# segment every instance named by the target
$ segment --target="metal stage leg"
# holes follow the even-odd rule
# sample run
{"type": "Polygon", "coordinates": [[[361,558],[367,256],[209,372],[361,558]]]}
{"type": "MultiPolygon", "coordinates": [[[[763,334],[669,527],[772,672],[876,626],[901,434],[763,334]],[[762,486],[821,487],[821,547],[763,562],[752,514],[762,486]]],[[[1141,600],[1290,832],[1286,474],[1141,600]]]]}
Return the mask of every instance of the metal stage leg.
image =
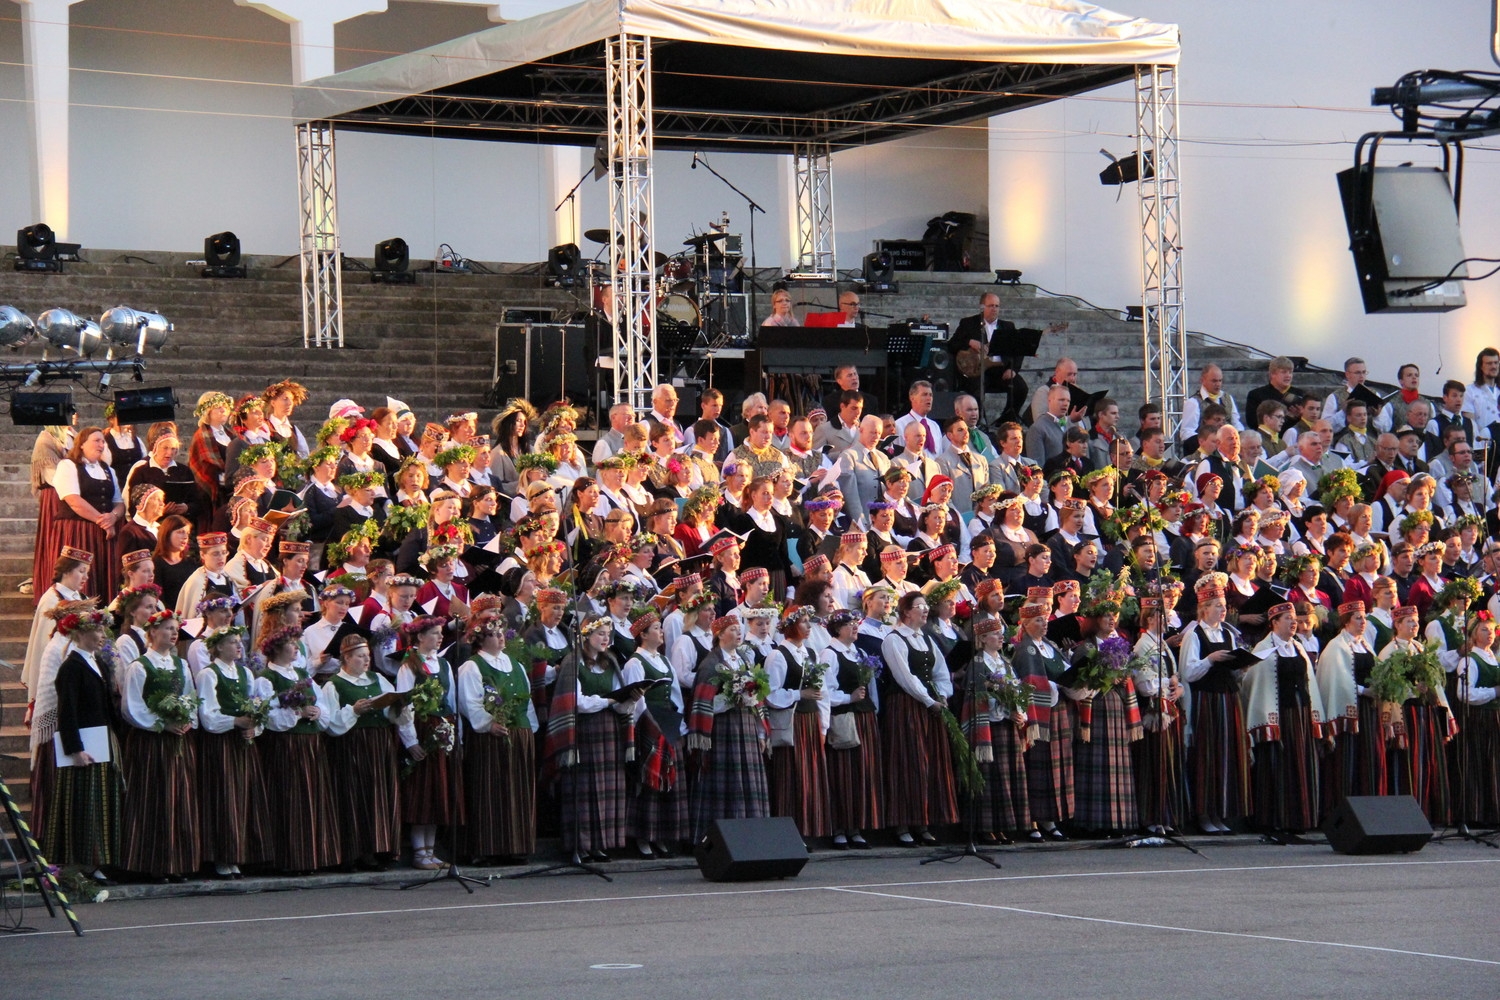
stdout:
{"type": "Polygon", "coordinates": [[[1175,434],[1187,395],[1187,345],[1183,306],[1180,230],[1180,190],[1177,127],[1178,116],[1177,67],[1169,65],[1136,66],[1137,149],[1142,176],[1138,184],[1142,238],[1142,322],[1146,401],[1158,401],[1163,409],[1163,429],[1170,439],[1175,434]],[[1146,164],[1150,164],[1155,175],[1146,178],[1146,164]]]}

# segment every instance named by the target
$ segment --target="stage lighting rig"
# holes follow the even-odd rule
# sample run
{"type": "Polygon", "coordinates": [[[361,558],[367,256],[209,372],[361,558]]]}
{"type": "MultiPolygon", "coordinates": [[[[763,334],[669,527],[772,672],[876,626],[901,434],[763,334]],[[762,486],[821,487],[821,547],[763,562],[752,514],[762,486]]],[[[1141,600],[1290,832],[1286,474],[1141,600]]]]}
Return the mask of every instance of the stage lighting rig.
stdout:
{"type": "Polygon", "coordinates": [[[204,241],[204,258],[207,265],[200,274],[206,278],[247,278],[247,268],[242,264],[241,241],[232,231],[226,231],[206,237],[204,241]]]}

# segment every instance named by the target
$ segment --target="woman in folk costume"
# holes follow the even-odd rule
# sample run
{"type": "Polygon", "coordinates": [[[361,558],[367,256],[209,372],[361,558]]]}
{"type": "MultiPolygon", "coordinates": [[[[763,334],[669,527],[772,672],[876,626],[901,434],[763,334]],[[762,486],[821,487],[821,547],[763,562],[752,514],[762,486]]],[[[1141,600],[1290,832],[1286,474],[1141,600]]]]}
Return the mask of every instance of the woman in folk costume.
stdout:
{"type": "Polygon", "coordinates": [[[203,856],[221,878],[242,878],[239,866],[269,860],[271,852],[267,811],[267,791],[260,745],[254,739],[262,733],[272,687],[241,665],[244,628],[229,625],[206,638],[214,659],[196,678],[199,720],[199,794],[203,856]]]}
{"type": "Polygon", "coordinates": [[[331,775],[323,733],[334,711],[325,691],[317,686],[304,656],[300,627],[284,626],[263,637],[259,647],[268,662],[260,677],[272,687],[266,734],[261,737],[268,782],[274,866],[283,874],[304,874],[341,864],[341,841],[331,775]]]}
{"type": "Polygon", "coordinates": [[[763,671],[752,666],[739,652],[743,626],[738,616],[724,615],[713,620],[714,648],[696,669],[688,720],[687,750],[694,779],[689,796],[694,844],[706,840],[714,819],[770,816],[770,799],[765,762],[769,749],[769,729],[765,699],[769,686],[763,671]]]}
{"type": "Polygon", "coordinates": [[[467,638],[474,654],[458,669],[458,699],[467,729],[464,765],[466,821],[462,837],[465,854],[477,863],[521,860],[535,851],[536,801],[535,732],[540,728],[525,664],[514,663],[505,652],[506,629],[503,617],[487,611],[474,617],[467,628],[467,638]]]}
{"type": "MultiPolygon", "coordinates": [[[[35,700],[28,705],[31,766],[29,782],[31,823],[35,831],[45,830],[45,808],[51,799],[57,776],[56,758],[52,746],[57,726],[57,698],[56,681],[58,669],[73,645],[70,637],[56,629],[57,623],[70,615],[84,615],[98,610],[98,600],[92,597],[73,601],[63,601],[53,606],[49,612],[49,624],[55,629],[39,652],[34,683],[35,700]]],[[[111,645],[107,641],[102,655],[113,662],[117,658],[111,645]]]]}
{"type": "MultiPolygon", "coordinates": [[[[195,481],[207,501],[203,508],[215,514],[227,502],[228,496],[225,484],[226,456],[232,437],[228,423],[234,404],[229,396],[221,392],[209,391],[201,394],[194,410],[197,426],[189,445],[188,463],[195,481]]],[[[207,525],[199,524],[199,530],[207,530],[207,525]]],[[[210,515],[208,523],[213,523],[210,515]]]]}
{"type": "Polygon", "coordinates": [[[1181,680],[1175,651],[1165,637],[1166,602],[1159,596],[1140,597],[1141,631],[1134,648],[1134,656],[1140,660],[1132,676],[1140,702],[1145,737],[1133,744],[1138,810],[1142,825],[1156,835],[1185,828],[1187,816],[1184,747],[1186,686],[1181,680]]]}
{"type": "Polygon", "coordinates": [[[1254,649],[1260,659],[1246,670],[1242,695],[1246,710],[1246,723],[1253,750],[1253,820],[1259,828],[1277,833],[1299,833],[1319,825],[1318,743],[1324,739],[1322,701],[1310,658],[1294,636],[1297,616],[1294,604],[1284,602],[1267,610],[1272,631],[1254,649]]]}
{"type": "Polygon", "coordinates": [[[39,700],[39,678],[41,657],[56,629],[56,618],[53,612],[60,604],[78,602],[85,599],[85,591],[94,556],[90,551],[64,545],[55,559],[52,582],[38,599],[27,643],[21,678],[27,689],[29,699],[33,704],[39,700]]]}
{"type": "Polygon", "coordinates": [[[96,574],[84,583],[89,595],[106,597],[117,590],[119,577],[115,540],[126,518],[121,490],[113,472],[104,461],[105,435],[98,427],[84,427],[78,431],[68,456],[57,463],[48,488],[40,490],[39,527],[32,578],[39,581],[53,579],[53,555],[64,545],[94,555],[96,574]]]}
{"type": "Polygon", "coordinates": [[[1047,637],[1049,604],[1029,601],[1019,611],[1021,634],[1016,644],[1012,670],[1032,689],[1027,735],[1028,747],[1025,752],[1029,809],[1035,828],[1028,835],[1031,841],[1068,839],[1056,824],[1071,822],[1075,809],[1073,744],[1076,714],[1070,701],[1060,697],[1058,682],[1069,666],[1062,652],[1047,637]]]}
{"type": "Polygon", "coordinates": [[[1131,745],[1144,735],[1133,681],[1129,673],[1100,690],[1076,675],[1085,658],[1104,658],[1116,647],[1128,658],[1131,644],[1116,632],[1122,594],[1110,591],[1091,601],[1083,612],[1098,621],[1096,634],[1072,651],[1073,666],[1060,683],[1063,693],[1077,703],[1077,737],[1074,747],[1076,808],[1074,819],[1083,828],[1115,835],[1136,829],[1139,825],[1131,745]]]}
{"type": "MultiPolygon", "coordinates": [[[[58,767],[40,840],[43,855],[54,865],[78,865],[90,871],[94,879],[109,883],[101,868],[118,864],[121,857],[120,822],[123,785],[117,761],[118,754],[110,728],[113,721],[112,656],[104,652],[109,614],[98,610],[70,613],[57,621],[57,630],[72,645],[59,664],[54,682],[56,730],[59,757],[68,756],[70,766],[58,767]],[[96,760],[85,748],[84,733],[102,730],[111,750],[109,760],[96,760]]],[[[40,752],[53,753],[52,747],[42,747],[40,752]]]]}
{"type": "Polygon", "coordinates": [[[778,624],[779,637],[764,664],[770,689],[766,699],[772,722],[772,815],[793,817],[804,839],[831,836],[826,754],[824,744],[829,708],[825,669],[808,641],[814,610],[803,604],[789,609],[778,624]]]}
{"type": "Polygon", "coordinates": [[[1230,833],[1230,825],[1250,814],[1250,751],[1240,694],[1240,674],[1225,663],[1245,644],[1237,630],[1226,622],[1225,574],[1211,573],[1201,577],[1195,586],[1198,618],[1184,630],[1178,658],[1183,680],[1189,683],[1188,754],[1189,784],[1193,812],[1205,834],[1230,833]]]}
{"type": "Polygon", "coordinates": [[[648,689],[637,704],[636,755],[640,776],[627,809],[627,829],[642,857],[671,857],[677,846],[690,838],[689,807],[685,757],[686,709],[680,683],[662,651],[665,637],[658,611],[649,608],[637,614],[631,626],[638,645],[622,670],[622,684],[663,681],[648,689]]]}
{"type": "Polygon", "coordinates": [[[381,705],[381,699],[396,692],[390,681],[370,671],[370,653],[367,641],[359,635],[346,635],[339,648],[340,669],[322,688],[329,709],[327,749],[339,826],[344,869],[383,870],[400,849],[399,839],[401,819],[396,724],[410,725],[411,708],[398,709],[395,703],[381,705]]]}
{"type": "Polygon", "coordinates": [[[578,648],[563,658],[549,712],[547,746],[549,765],[558,774],[563,846],[578,861],[585,859],[602,862],[610,861],[609,850],[624,846],[627,797],[625,769],[625,717],[634,711],[630,700],[615,701],[610,695],[620,688],[619,667],[610,652],[611,628],[608,617],[592,617],[578,628],[578,648]]]}
{"type": "Polygon", "coordinates": [[[119,630],[115,645],[122,663],[131,662],[143,654],[147,646],[144,629],[147,621],[159,608],[160,588],[154,584],[148,583],[141,586],[123,589],[109,608],[119,621],[119,630]]]}
{"type": "Polygon", "coordinates": [[[984,843],[1010,843],[1012,834],[1019,837],[1031,827],[1025,752],[1029,742],[1031,686],[1022,680],[1000,652],[1006,634],[1003,619],[988,616],[973,623],[977,648],[969,669],[978,671],[973,680],[977,717],[970,720],[972,742],[984,776],[977,805],[977,828],[984,843]],[[996,697],[1007,691],[1027,704],[1015,705],[996,697]]]}
{"type": "Polygon", "coordinates": [[[557,668],[571,647],[571,635],[564,625],[569,595],[561,589],[547,587],[535,589],[527,620],[529,624],[521,636],[530,645],[543,647],[548,651],[544,660],[528,665],[534,706],[540,723],[545,726],[550,699],[550,692],[557,675],[557,668]]]}
{"type": "Polygon", "coordinates": [[[682,616],[681,633],[675,641],[669,653],[670,661],[679,684],[685,693],[691,694],[699,667],[718,645],[712,631],[715,615],[716,598],[712,591],[703,588],[683,598],[678,606],[682,616]]]}
{"type": "Polygon", "coordinates": [[[870,848],[862,832],[883,827],[883,773],[879,726],[873,687],[879,661],[857,647],[856,638],[863,616],[859,611],[837,610],[829,618],[826,626],[831,640],[821,654],[830,711],[829,740],[825,743],[829,789],[830,816],[835,850],[870,848]],[[858,743],[836,745],[840,728],[852,729],[858,743]],[[835,721],[847,717],[847,724],[835,721]]]}
{"type": "Polygon", "coordinates": [[[195,686],[190,668],[174,653],[180,622],[172,611],[154,613],[145,624],[147,648],[139,658],[122,666],[119,686],[121,713],[126,723],[121,750],[123,776],[128,793],[123,802],[123,850],[120,867],[160,882],[182,882],[201,865],[196,738],[195,686]]]}
{"type": "Polygon", "coordinates": [[[1468,654],[1460,665],[1456,688],[1458,698],[1467,703],[1459,750],[1463,764],[1463,802],[1466,814],[1458,817],[1458,821],[1490,826],[1500,823],[1500,710],[1500,699],[1500,666],[1495,653],[1496,628],[1494,620],[1488,611],[1479,611],[1473,618],[1469,633],[1468,654]]]}
{"type": "Polygon", "coordinates": [[[929,613],[925,597],[914,591],[901,596],[897,604],[897,623],[882,644],[882,655],[886,665],[882,743],[885,755],[886,821],[896,827],[897,843],[908,847],[938,842],[928,827],[958,822],[957,798],[947,731],[942,714],[953,690],[950,672],[939,646],[922,631],[929,613]]]}
{"type": "Polygon", "coordinates": [[[1431,605],[1432,614],[1422,635],[1428,645],[1436,644],[1439,662],[1448,676],[1448,693],[1453,691],[1452,681],[1461,661],[1471,606],[1483,596],[1483,589],[1477,580],[1460,577],[1449,581],[1438,591],[1431,605]]]}
{"type": "MultiPolygon", "coordinates": [[[[1387,794],[1413,795],[1432,825],[1445,825],[1450,819],[1449,777],[1446,745],[1457,733],[1457,724],[1450,711],[1446,693],[1441,685],[1415,683],[1407,670],[1405,698],[1381,703],[1382,720],[1394,746],[1387,759],[1387,794]]],[[[1426,655],[1423,644],[1417,637],[1420,618],[1416,606],[1406,605],[1394,609],[1395,638],[1376,658],[1383,662],[1398,653],[1414,658],[1426,655]]]]}
{"type": "Polygon", "coordinates": [[[465,811],[462,774],[462,742],[457,731],[457,689],[452,667],[437,651],[443,642],[446,618],[421,616],[401,628],[409,647],[397,674],[395,689],[399,694],[422,688],[411,698],[412,720],[399,726],[400,737],[413,764],[403,775],[401,794],[403,820],[410,825],[414,868],[434,871],[444,866],[435,854],[437,826],[463,826],[465,811]]]}
{"type": "Polygon", "coordinates": [[[251,517],[241,534],[239,551],[225,564],[224,573],[235,585],[243,596],[245,592],[275,578],[277,571],[268,561],[276,528],[270,522],[258,517],[251,517]]]}
{"type": "Polygon", "coordinates": [[[1367,618],[1363,601],[1346,601],[1337,608],[1340,632],[1326,643],[1317,660],[1316,673],[1320,696],[1328,717],[1326,726],[1333,736],[1333,750],[1323,758],[1320,779],[1322,815],[1328,815],[1339,802],[1352,795],[1386,795],[1386,751],[1378,704],[1368,690],[1377,655],[1367,642],[1367,618]]]}

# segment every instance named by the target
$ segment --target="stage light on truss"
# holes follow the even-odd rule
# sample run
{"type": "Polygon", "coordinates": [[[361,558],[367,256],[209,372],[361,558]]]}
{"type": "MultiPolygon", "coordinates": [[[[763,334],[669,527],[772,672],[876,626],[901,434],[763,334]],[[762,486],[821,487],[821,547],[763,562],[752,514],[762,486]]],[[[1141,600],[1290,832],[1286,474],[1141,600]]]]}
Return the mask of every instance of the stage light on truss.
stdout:
{"type": "Polygon", "coordinates": [[[864,290],[868,293],[896,292],[894,256],[883,249],[866,255],[863,260],[863,280],[864,290]]]}
{"type": "Polygon", "coordinates": [[[398,236],[376,243],[374,250],[371,283],[414,284],[416,275],[410,271],[410,255],[408,243],[398,236]]]}
{"type": "Polygon", "coordinates": [[[80,317],[68,310],[60,308],[45,310],[36,320],[36,330],[50,346],[66,352],[72,352],[84,358],[90,358],[105,345],[99,325],[93,320],[80,317]]]}
{"type": "Polygon", "coordinates": [[[1112,162],[1099,173],[1101,184],[1107,186],[1127,184],[1142,179],[1150,179],[1154,177],[1154,168],[1151,151],[1147,150],[1142,154],[1132,154],[1124,158],[1117,158],[1102,148],[1100,153],[1112,162]]]}
{"type": "Polygon", "coordinates": [[[138,310],[122,305],[106,311],[99,320],[99,327],[106,340],[112,345],[131,349],[136,354],[143,354],[148,347],[159,352],[165,344],[169,334],[173,331],[174,325],[159,314],[138,310]]]}
{"type": "Polygon", "coordinates": [[[557,287],[570,287],[576,283],[578,273],[582,266],[582,257],[579,247],[574,243],[555,246],[549,250],[546,264],[550,281],[557,287]]]}
{"type": "Polygon", "coordinates": [[[70,391],[52,392],[14,392],[9,399],[13,424],[20,426],[68,426],[76,412],[70,391]]]}
{"type": "Polygon", "coordinates": [[[8,305],[0,305],[0,346],[6,346],[18,351],[34,338],[36,331],[35,325],[30,317],[15,307],[8,305]]]}
{"type": "Polygon", "coordinates": [[[17,231],[17,252],[14,266],[16,271],[33,271],[61,273],[63,260],[79,261],[80,244],[59,243],[53,230],[46,223],[38,222],[17,231]]]}
{"type": "Polygon", "coordinates": [[[204,258],[207,265],[201,273],[203,277],[220,278],[247,278],[247,269],[241,262],[241,241],[231,230],[207,236],[204,241],[204,258]]]}

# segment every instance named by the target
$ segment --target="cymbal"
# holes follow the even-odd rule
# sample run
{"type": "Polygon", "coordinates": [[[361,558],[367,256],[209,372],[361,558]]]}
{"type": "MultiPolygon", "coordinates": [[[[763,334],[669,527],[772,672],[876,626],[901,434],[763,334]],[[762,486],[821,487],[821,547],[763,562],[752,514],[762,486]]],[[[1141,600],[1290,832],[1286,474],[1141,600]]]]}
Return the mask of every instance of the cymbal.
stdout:
{"type": "Polygon", "coordinates": [[[610,240],[610,230],[601,228],[586,230],[583,234],[585,239],[597,243],[607,244],[610,240]]]}
{"type": "Polygon", "coordinates": [[[659,269],[665,266],[671,259],[668,255],[660,251],[655,251],[653,259],[654,263],[653,265],[655,269],[659,269]]]}
{"type": "Polygon", "coordinates": [[[697,247],[701,247],[709,243],[716,242],[725,239],[729,234],[721,232],[710,232],[689,238],[683,242],[683,246],[697,247]]]}

